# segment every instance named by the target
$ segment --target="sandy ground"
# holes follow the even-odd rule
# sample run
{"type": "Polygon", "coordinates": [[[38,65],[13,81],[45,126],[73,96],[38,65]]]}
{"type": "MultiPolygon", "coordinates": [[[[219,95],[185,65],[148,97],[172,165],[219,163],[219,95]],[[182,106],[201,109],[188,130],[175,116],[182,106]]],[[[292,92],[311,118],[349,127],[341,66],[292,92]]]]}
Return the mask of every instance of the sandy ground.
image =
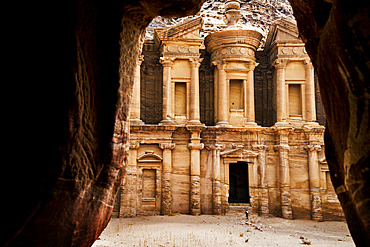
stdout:
{"type": "Polygon", "coordinates": [[[162,247],[183,246],[189,246],[193,247],[204,246],[214,247],[219,246],[321,246],[334,246],[338,247],[343,246],[355,246],[349,232],[345,222],[317,222],[306,220],[287,220],[273,217],[269,218],[252,215],[248,221],[245,220],[245,216],[243,212],[232,212],[225,216],[214,216],[210,215],[194,216],[186,215],[164,216],[147,216],[132,218],[116,219],[112,219],[98,240],[94,243],[93,247],[130,246],[137,246],[145,247],[158,246],[162,247]]]}

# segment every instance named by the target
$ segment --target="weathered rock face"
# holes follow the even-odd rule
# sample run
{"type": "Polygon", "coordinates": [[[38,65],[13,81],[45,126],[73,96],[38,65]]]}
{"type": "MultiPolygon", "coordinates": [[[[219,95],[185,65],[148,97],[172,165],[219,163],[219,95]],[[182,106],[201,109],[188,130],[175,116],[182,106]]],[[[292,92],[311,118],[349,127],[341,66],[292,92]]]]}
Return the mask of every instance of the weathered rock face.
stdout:
{"type": "Polygon", "coordinates": [[[326,114],[327,120],[326,141],[326,156],[330,169],[332,181],[347,218],[348,225],[356,245],[361,246],[367,246],[370,241],[370,191],[369,187],[370,171],[370,127],[370,93],[370,80],[369,49],[368,42],[370,34],[369,9],[368,4],[364,2],[334,1],[302,1],[290,0],[295,14],[302,39],[306,44],[306,48],[317,71],[322,99],[326,114]]]}
{"type": "MultiPolygon", "coordinates": [[[[27,157],[27,161],[15,166],[11,174],[16,175],[23,194],[7,200],[12,203],[6,213],[13,218],[5,221],[7,232],[0,242],[7,246],[90,246],[100,234],[107,224],[112,211],[114,199],[124,173],[124,164],[126,157],[126,142],[128,138],[127,116],[135,65],[141,50],[142,38],[146,27],[155,16],[160,15],[169,16],[195,14],[203,2],[199,0],[185,1],[117,1],[113,3],[85,0],[79,0],[67,7],[73,12],[66,14],[70,20],[66,33],[58,29],[60,37],[68,37],[68,49],[59,39],[54,40],[58,54],[72,50],[72,60],[70,56],[66,62],[70,67],[60,73],[48,78],[55,90],[51,93],[34,90],[32,97],[52,107],[46,109],[29,101],[32,106],[25,106],[27,110],[32,108],[37,128],[32,131],[37,133],[38,139],[31,138],[38,143],[26,149],[33,155],[27,157]]],[[[45,18],[49,23],[56,24],[61,16],[58,12],[45,18]]],[[[34,72],[39,81],[46,80],[43,73],[39,68],[40,75],[34,72]]],[[[47,45],[38,51],[40,55],[50,52],[47,45]]],[[[60,61],[61,57],[51,56],[49,62],[60,61]]],[[[25,130],[31,132],[31,127],[25,125],[25,130]]],[[[58,28],[47,29],[52,33],[58,28]]]]}
{"type": "MultiPolygon", "coordinates": [[[[240,11],[241,17],[236,26],[246,29],[257,28],[263,35],[261,46],[264,46],[265,40],[271,24],[278,19],[294,19],[293,12],[288,0],[240,0],[240,11]]],[[[197,16],[201,16],[204,22],[200,36],[205,37],[209,34],[223,30],[227,26],[226,22],[224,6],[225,2],[224,0],[206,0],[197,16]]],[[[170,27],[189,18],[193,18],[194,17],[174,18],[166,18],[158,16],[151,22],[147,29],[147,37],[153,36],[154,28],[163,27],[170,27]]]]}

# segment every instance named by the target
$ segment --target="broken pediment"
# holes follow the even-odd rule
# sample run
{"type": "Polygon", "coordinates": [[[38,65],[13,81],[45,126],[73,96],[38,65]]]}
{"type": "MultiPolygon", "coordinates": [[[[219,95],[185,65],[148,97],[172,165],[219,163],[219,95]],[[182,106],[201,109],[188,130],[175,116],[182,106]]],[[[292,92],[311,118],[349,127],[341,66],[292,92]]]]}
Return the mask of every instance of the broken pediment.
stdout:
{"type": "Polygon", "coordinates": [[[289,20],[283,19],[285,20],[280,20],[276,21],[271,25],[267,38],[265,46],[266,48],[270,46],[275,42],[284,41],[297,41],[302,42],[299,37],[299,32],[295,21],[289,20]]]}
{"type": "Polygon", "coordinates": [[[163,28],[158,28],[154,30],[154,34],[155,38],[161,41],[167,40],[186,39],[199,39],[200,37],[200,31],[202,27],[203,21],[204,20],[200,17],[196,17],[196,18],[185,20],[184,22],[180,23],[177,25],[167,29],[163,28]]]}

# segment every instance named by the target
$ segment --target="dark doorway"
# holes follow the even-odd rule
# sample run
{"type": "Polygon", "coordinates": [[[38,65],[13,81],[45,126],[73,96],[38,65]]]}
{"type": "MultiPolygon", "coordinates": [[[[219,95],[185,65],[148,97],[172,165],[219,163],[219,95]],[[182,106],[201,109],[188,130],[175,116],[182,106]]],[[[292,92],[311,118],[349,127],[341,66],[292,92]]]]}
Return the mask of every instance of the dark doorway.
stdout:
{"type": "Polygon", "coordinates": [[[248,168],[248,163],[246,162],[236,162],[238,163],[233,163],[229,164],[229,197],[228,202],[231,203],[250,203],[249,189],[248,168]]]}

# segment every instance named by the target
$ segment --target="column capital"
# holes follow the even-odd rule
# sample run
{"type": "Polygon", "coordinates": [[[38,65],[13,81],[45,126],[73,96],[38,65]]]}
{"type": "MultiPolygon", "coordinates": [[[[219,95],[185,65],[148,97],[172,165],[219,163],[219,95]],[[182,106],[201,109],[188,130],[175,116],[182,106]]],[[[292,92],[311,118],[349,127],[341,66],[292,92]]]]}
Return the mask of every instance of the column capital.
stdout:
{"type": "Polygon", "coordinates": [[[172,67],[173,63],[173,61],[176,59],[173,57],[160,57],[160,63],[165,67],[172,67]]]}
{"type": "Polygon", "coordinates": [[[307,145],[305,148],[305,150],[311,152],[316,151],[320,151],[321,149],[321,145],[307,145]]]}
{"type": "Polygon", "coordinates": [[[188,143],[188,148],[192,150],[202,150],[204,148],[204,144],[202,143],[188,143]]]}
{"type": "Polygon", "coordinates": [[[260,64],[254,61],[249,61],[246,65],[247,70],[250,71],[254,71],[255,67],[256,67],[260,64]]]}
{"type": "Polygon", "coordinates": [[[136,65],[140,66],[144,60],[144,55],[140,55],[138,59],[138,64],[136,65]]]}
{"type": "Polygon", "coordinates": [[[303,62],[306,68],[311,69],[313,69],[313,65],[310,59],[308,58],[306,59],[304,59],[303,62]]]}
{"type": "Polygon", "coordinates": [[[272,63],[272,67],[273,66],[277,69],[285,69],[286,66],[288,62],[288,60],[284,59],[277,59],[272,63]]]}
{"type": "Polygon", "coordinates": [[[201,64],[201,63],[203,60],[203,58],[189,58],[191,68],[192,67],[199,68],[201,64]]]}
{"type": "Polygon", "coordinates": [[[252,145],[252,150],[257,151],[265,150],[269,150],[270,147],[266,145],[262,144],[258,144],[260,145],[252,145]]]}
{"type": "Polygon", "coordinates": [[[212,65],[216,66],[218,70],[224,70],[226,65],[226,61],[224,60],[217,60],[219,61],[214,61],[213,60],[212,65]]]}
{"type": "Polygon", "coordinates": [[[164,143],[159,143],[160,150],[161,149],[170,149],[172,150],[175,146],[175,144],[174,143],[170,143],[162,142],[164,143]]]}
{"type": "Polygon", "coordinates": [[[140,146],[140,144],[136,142],[137,143],[130,143],[129,145],[129,149],[138,149],[140,146]]]}
{"type": "Polygon", "coordinates": [[[285,144],[281,144],[279,145],[275,145],[274,148],[275,151],[283,150],[284,151],[288,151],[290,150],[290,146],[285,144]]]}
{"type": "Polygon", "coordinates": [[[222,150],[224,149],[224,145],[220,144],[208,144],[207,146],[206,144],[206,149],[209,150],[222,150]]]}

